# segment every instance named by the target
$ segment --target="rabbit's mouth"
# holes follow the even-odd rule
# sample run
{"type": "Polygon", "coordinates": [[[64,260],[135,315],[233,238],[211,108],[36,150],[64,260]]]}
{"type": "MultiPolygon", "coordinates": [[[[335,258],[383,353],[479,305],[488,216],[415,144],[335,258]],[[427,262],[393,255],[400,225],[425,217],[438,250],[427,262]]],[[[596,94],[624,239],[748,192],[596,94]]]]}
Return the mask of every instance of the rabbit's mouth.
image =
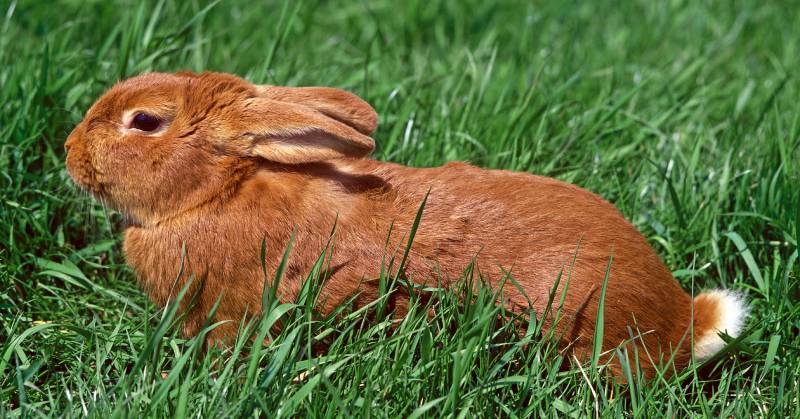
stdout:
{"type": "Polygon", "coordinates": [[[67,156],[67,165],[66,163],[67,172],[74,183],[83,189],[89,192],[100,199],[104,193],[102,185],[97,180],[95,171],[88,162],[79,161],[77,157],[73,158],[73,153],[69,153],[67,156]]]}
{"type": "Polygon", "coordinates": [[[82,189],[88,192],[101,201],[108,201],[108,194],[102,182],[98,181],[96,171],[87,164],[69,164],[70,160],[68,155],[67,172],[74,183],[82,189]]]}
{"type": "Polygon", "coordinates": [[[104,183],[100,181],[98,172],[91,162],[86,153],[80,148],[68,151],[66,161],[66,168],[68,174],[75,184],[105,204],[109,204],[110,196],[104,183]]]}

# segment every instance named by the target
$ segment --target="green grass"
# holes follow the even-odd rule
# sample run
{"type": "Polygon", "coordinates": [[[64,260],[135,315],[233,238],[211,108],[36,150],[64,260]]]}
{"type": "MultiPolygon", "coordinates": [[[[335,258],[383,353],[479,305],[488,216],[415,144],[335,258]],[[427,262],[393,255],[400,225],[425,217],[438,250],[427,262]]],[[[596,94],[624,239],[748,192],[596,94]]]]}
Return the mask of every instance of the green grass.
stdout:
{"type": "MultiPolygon", "coordinates": [[[[629,415],[800,416],[800,294],[798,290],[798,238],[800,234],[800,24],[800,9],[793,2],[731,1],[560,1],[522,2],[452,1],[272,2],[258,7],[247,1],[200,2],[0,1],[0,416],[132,416],[347,415],[562,416],[629,415]],[[708,365],[629,386],[612,383],[590,365],[579,367],[557,351],[536,322],[495,321],[502,312],[488,289],[423,290],[409,316],[390,334],[385,320],[367,324],[361,311],[335,319],[313,316],[314,280],[299,302],[268,301],[264,322],[243,327],[242,335],[271,336],[271,344],[263,347],[242,339],[232,348],[202,356],[199,338],[181,339],[173,310],[158,311],[139,290],[120,250],[121,217],[76,190],[65,173],[63,141],[94,99],[115,81],[146,70],[226,70],[259,82],[290,85],[329,85],[353,90],[373,104],[381,116],[375,158],[417,166],[432,166],[455,160],[552,176],[584,186],[615,203],[646,235],[686,290],[721,286],[745,292],[753,308],[748,330],[736,349],[708,365]],[[331,344],[327,353],[315,351],[312,344],[323,337],[331,344]],[[268,327],[280,318],[285,327],[277,336],[268,327]]],[[[465,282],[480,280],[466,268],[465,282]]]]}

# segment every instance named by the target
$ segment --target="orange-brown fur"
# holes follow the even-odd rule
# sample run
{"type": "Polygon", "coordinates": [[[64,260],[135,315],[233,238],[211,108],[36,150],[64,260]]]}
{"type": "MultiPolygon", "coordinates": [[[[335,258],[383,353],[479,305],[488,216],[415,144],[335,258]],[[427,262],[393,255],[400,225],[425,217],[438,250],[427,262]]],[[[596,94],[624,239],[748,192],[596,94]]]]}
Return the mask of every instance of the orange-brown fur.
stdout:
{"type": "MultiPolygon", "coordinates": [[[[182,284],[172,285],[181,265],[182,244],[187,250],[186,272],[202,279],[196,307],[188,316],[184,333],[195,334],[219,296],[223,296],[215,320],[235,320],[213,332],[219,340],[234,335],[238,319],[260,309],[263,280],[259,255],[262,239],[268,240],[267,270],[274,272],[294,226],[298,230],[288,272],[279,287],[280,298],[293,299],[337,223],[335,247],[331,263],[335,270],[323,289],[321,311],[329,311],[357,292],[362,303],[376,297],[377,289],[364,281],[378,277],[388,232],[393,224],[389,252],[403,245],[425,193],[431,190],[406,268],[407,274],[417,283],[441,281],[446,286],[457,280],[475,256],[479,270],[495,285],[504,278],[502,269],[509,270],[541,315],[559,271],[564,270],[561,286],[570,278],[565,304],[564,342],[583,360],[591,351],[597,307],[610,255],[614,255],[606,295],[604,350],[630,339],[629,327],[644,334],[638,353],[648,375],[653,371],[641,344],[655,357],[674,355],[679,368],[691,358],[690,329],[692,301],[644,238],[610,203],[579,187],[549,178],[507,171],[485,170],[461,162],[421,169],[364,159],[373,147],[369,136],[378,121],[372,108],[356,96],[335,89],[256,86],[233,76],[215,73],[170,75],[153,73],[122,81],[99,99],[69,137],[67,167],[75,181],[137,222],[125,231],[124,251],[147,295],[162,307],[182,284]],[[125,130],[121,117],[132,109],[157,113],[170,123],[162,134],[149,136],[125,130]],[[574,269],[571,265],[579,241],[580,245],[574,269]]],[[[528,307],[528,299],[513,286],[504,287],[505,303],[515,311],[528,307]]]]}
{"type": "Polygon", "coordinates": [[[706,294],[700,294],[694,300],[694,336],[704,336],[714,332],[712,325],[718,324],[722,313],[721,301],[706,294]]]}

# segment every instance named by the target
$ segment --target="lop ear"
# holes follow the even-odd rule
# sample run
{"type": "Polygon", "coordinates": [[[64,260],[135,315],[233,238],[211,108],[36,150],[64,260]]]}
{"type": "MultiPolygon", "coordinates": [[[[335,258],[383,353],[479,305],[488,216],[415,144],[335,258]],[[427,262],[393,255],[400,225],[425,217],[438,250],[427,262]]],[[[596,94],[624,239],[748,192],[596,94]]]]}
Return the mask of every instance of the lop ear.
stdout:
{"type": "Polygon", "coordinates": [[[374,150],[374,140],[350,126],[315,109],[302,104],[282,102],[261,97],[255,97],[246,100],[242,116],[237,123],[241,124],[238,130],[244,139],[242,154],[250,156],[258,156],[271,161],[288,164],[307,163],[345,157],[358,158],[364,157],[374,150]]]}
{"type": "Polygon", "coordinates": [[[353,128],[365,135],[370,135],[376,130],[378,120],[377,114],[369,104],[358,96],[340,89],[325,87],[286,87],[266,85],[257,86],[258,95],[265,98],[283,102],[299,104],[312,108],[321,113],[353,128]]]}

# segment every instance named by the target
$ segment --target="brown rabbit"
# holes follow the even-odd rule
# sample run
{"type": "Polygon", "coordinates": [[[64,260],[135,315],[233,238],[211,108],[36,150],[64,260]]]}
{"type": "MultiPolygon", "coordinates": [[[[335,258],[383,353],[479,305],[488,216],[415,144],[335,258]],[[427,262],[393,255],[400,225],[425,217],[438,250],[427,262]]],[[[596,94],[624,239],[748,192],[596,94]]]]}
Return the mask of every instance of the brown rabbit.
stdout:
{"type": "MultiPolygon", "coordinates": [[[[694,356],[703,360],[724,346],[719,330],[736,337],[745,321],[746,305],[733,293],[716,289],[693,298],[682,289],[642,235],[609,202],[572,184],[524,173],[481,169],[461,162],[422,170],[364,158],[375,148],[370,136],[378,121],[371,106],[352,94],[332,88],[258,86],[229,74],[151,73],[120,82],[101,97],[67,139],[67,168],[74,181],[136,222],[125,231],[124,251],[144,290],[157,305],[164,305],[182,285],[172,286],[182,263],[182,244],[187,253],[185,272],[203,280],[195,306],[185,323],[184,334],[195,335],[218,296],[223,296],[215,320],[235,320],[214,331],[214,340],[234,335],[239,319],[260,309],[263,278],[259,254],[263,238],[268,241],[267,269],[273,273],[292,231],[297,226],[295,246],[279,290],[280,297],[291,301],[328,240],[333,224],[337,226],[330,278],[322,290],[319,310],[328,312],[355,294],[363,305],[379,294],[373,280],[379,276],[388,233],[393,225],[389,249],[403,247],[423,197],[431,190],[404,272],[415,282],[452,284],[473,259],[491,284],[498,284],[509,270],[524,291],[506,285],[504,304],[515,310],[527,309],[529,299],[540,316],[561,269],[570,277],[564,305],[563,342],[583,361],[591,351],[597,308],[609,258],[613,254],[605,302],[604,351],[630,340],[629,328],[641,332],[637,345],[644,345],[655,360],[672,355],[680,369],[694,356]]],[[[645,350],[638,351],[647,376],[654,372],[645,350]]],[[[394,307],[402,316],[403,300],[394,307]]]]}

